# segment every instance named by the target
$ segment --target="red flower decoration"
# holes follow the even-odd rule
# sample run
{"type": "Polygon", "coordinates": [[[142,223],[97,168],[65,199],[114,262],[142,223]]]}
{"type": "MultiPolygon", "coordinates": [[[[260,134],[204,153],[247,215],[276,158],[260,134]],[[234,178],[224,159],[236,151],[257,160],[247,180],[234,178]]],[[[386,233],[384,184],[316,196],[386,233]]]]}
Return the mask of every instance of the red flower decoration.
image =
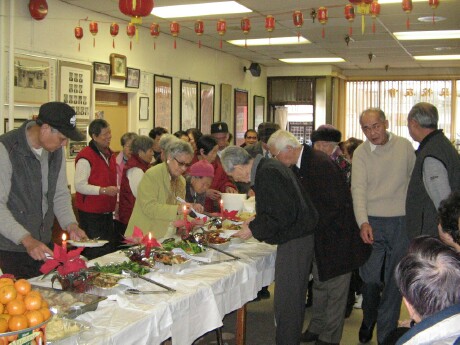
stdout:
{"type": "Polygon", "coordinates": [[[190,221],[181,219],[179,220],[173,221],[173,226],[181,230],[180,232],[182,237],[184,238],[188,237],[188,236],[195,226],[203,226],[207,220],[207,217],[202,218],[204,219],[198,218],[193,219],[190,221]]]}
{"type": "Polygon", "coordinates": [[[148,234],[144,235],[141,229],[134,225],[133,234],[131,237],[125,237],[124,241],[122,242],[129,244],[142,244],[146,245],[148,244],[152,247],[161,247],[161,244],[154,238],[149,239],[149,235],[148,234]]]}
{"type": "Polygon", "coordinates": [[[84,248],[82,247],[68,252],[61,246],[54,244],[54,256],[52,259],[48,259],[42,266],[40,270],[43,274],[47,274],[53,270],[57,268],[58,273],[63,276],[72,273],[77,272],[82,269],[86,268],[86,262],[79,257],[84,248]]]}

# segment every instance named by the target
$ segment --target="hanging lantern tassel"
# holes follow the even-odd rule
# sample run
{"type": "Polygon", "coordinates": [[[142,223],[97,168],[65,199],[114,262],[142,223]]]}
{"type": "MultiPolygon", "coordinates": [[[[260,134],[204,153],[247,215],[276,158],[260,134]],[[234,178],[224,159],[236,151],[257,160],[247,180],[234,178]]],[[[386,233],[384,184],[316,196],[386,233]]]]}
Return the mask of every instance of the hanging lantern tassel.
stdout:
{"type": "Polygon", "coordinates": [[[226,32],[226,21],[223,19],[219,19],[217,23],[217,31],[220,37],[220,49],[222,49],[222,38],[223,36],[226,32]]]}
{"type": "Polygon", "coordinates": [[[274,17],[270,15],[268,15],[265,20],[265,27],[269,34],[269,45],[270,43],[271,37],[271,33],[275,28],[275,24],[276,22],[274,17]]]}
{"type": "Polygon", "coordinates": [[[150,33],[154,38],[154,51],[156,48],[156,38],[159,36],[160,32],[160,28],[159,24],[155,23],[152,23],[150,26],[150,33]]]}
{"type": "Polygon", "coordinates": [[[195,23],[195,33],[200,37],[199,40],[198,45],[200,49],[201,47],[201,36],[204,32],[204,24],[202,20],[197,20],[195,23]]]}
{"type": "Polygon", "coordinates": [[[119,31],[119,25],[116,23],[112,23],[110,27],[110,33],[113,38],[113,42],[112,45],[115,50],[115,43],[114,38],[118,35],[119,31]]]}
{"type": "Polygon", "coordinates": [[[380,5],[378,2],[378,0],[374,0],[371,4],[370,6],[370,10],[369,11],[371,15],[373,20],[372,27],[372,31],[375,35],[376,28],[375,23],[377,17],[380,13],[380,5]]]}
{"type": "Polygon", "coordinates": [[[241,20],[241,28],[244,34],[246,35],[245,40],[245,48],[247,48],[247,36],[250,31],[251,27],[250,21],[249,18],[245,17],[241,20]]]}
{"type": "Polygon", "coordinates": [[[322,31],[322,37],[324,40],[325,36],[325,24],[327,23],[328,19],[328,11],[326,7],[320,7],[317,12],[318,20],[323,26],[322,31]]]}
{"type": "Polygon", "coordinates": [[[429,6],[433,9],[433,13],[432,20],[433,26],[435,23],[435,11],[439,4],[439,0],[429,0],[429,6]]]}
{"type": "Polygon", "coordinates": [[[349,29],[349,35],[351,38],[352,34],[352,24],[355,18],[355,15],[354,6],[350,4],[347,4],[344,9],[344,15],[347,20],[348,20],[350,24],[349,29]]]}
{"type": "Polygon", "coordinates": [[[98,31],[98,23],[93,21],[91,21],[89,25],[89,29],[91,33],[93,36],[93,47],[95,47],[95,36],[97,35],[98,31]]]}
{"type": "Polygon", "coordinates": [[[410,22],[409,15],[413,8],[412,1],[413,0],[403,0],[402,5],[403,10],[407,13],[406,28],[409,29],[410,27],[410,22]]]}
{"type": "Polygon", "coordinates": [[[78,40],[78,50],[80,53],[80,41],[83,37],[83,30],[81,26],[79,25],[74,28],[74,34],[75,36],[78,40]]]}
{"type": "Polygon", "coordinates": [[[297,31],[298,40],[300,43],[300,29],[303,25],[304,21],[304,18],[302,12],[298,10],[295,10],[293,14],[293,22],[295,26],[298,30],[297,31]]]}
{"type": "Polygon", "coordinates": [[[130,50],[132,50],[132,39],[135,35],[137,30],[136,31],[136,27],[133,23],[129,23],[127,27],[127,34],[130,38],[130,50]]]}
{"type": "Polygon", "coordinates": [[[180,31],[180,24],[174,21],[170,24],[170,29],[171,33],[174,38],[174,49],[176,49],[176,38],[178,35],[180,31]]]}

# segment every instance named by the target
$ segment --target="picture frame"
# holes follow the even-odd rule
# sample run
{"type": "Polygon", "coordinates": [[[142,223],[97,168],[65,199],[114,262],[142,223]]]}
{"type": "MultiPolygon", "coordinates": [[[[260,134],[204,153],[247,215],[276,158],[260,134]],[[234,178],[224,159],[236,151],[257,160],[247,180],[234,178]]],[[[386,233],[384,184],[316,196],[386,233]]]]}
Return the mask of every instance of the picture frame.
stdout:
{"type": "Polygon", "coordinates": [[[198,82],[191,81],[187,80],[181,80],[180,85],[181,92],[180,99],[181,108],[180,111],[180,129],[185,131],[190,128],[197,128],[198,122],[198,82]]]}
{"type": "Polygon", "coordinates": [[[173,95],[172,90],[173,82],[172,77],[158,75],[154,75],[154,127],[163,127],[167,129],[171,129],[172,117],[172,97],[173,95]]]}
{"type": "MultiPolygon", "coordinates": [[[[13,122],[13,129],[18,129],[22,124],[28,120],[29,119],[14,119],[13,122]]],[[[8,118],[4,118],[4,132],[5,134],[8,130],[9,132],[9,120],[8,118]]]]}
{"type": "Polygon", "coordinates": [[[127,61],[126,56],[114,53],[113,52],[110,56],[111,73],[111,77],[117,79],[121,79],[125,80],[127,77],[127,61]]]}
{"type": "Polygon", "coordinates": [[[128,66],[127,71],[127,76],[126,80],[125,85],[127,88],[139,88],[140,78],[140,69],[130,68],[128,66]]]}
{"type": "Polygon", "coordinates": [[[239,89],[235,89],[234,92],[234,141],[235,145],[239,146],[244,143],[244,135],[248,128],[248,91],[239,89]]]}
{"type": "Polygon", "coordinates": [[[110,84],[111,66],[109,63],[95,62],[93,62],[93,83],[98,84],[103,84],[108,85],[110,84]]]}
{"type": "Polygon", "coordinates": [[[220,87],[220,121],[226,122],[230,127],[233,123],[232,118],[232,114],[231,110],[232,106],[232,85],[222,83],[220,87]]]}
{"type": "Polygon", "coordinates": [[[264,122],[265,114],[265,98],[261,96],[254,95],[253,98],[253,128],[257,129],[259,124],[263,122],[264,122]]]}
{"type": "Polygon", "coordinates": [[[209,134],[210,132],[211,125],[214,121],[213,122],[214,116],[215,92],[215,86],[212,84],[204,83],[200,83],[200,129],[203,134],[209,134]]]}
{"type": "Polygon", "coordinates": [[[139,100],[139,120],[148,120],[149,118],[149,98],[147,97],[140,97],[139,100]]]}
{"type": "Polygon", "coordinates": [[[67,146],[67,158],[69,159],[73,159],[77,156],[79,152],[85,148],[88,144],[86,141],[69,141],[68,145],[67,146]]]}

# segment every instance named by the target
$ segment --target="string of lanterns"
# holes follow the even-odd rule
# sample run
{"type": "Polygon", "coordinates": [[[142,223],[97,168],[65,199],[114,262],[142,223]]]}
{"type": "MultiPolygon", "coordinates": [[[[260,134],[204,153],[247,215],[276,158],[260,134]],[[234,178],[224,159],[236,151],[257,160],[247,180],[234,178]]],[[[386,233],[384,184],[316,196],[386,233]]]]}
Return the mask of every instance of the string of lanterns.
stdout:
{"type": "MultiPolygon", "coordinates": [[[[142,17],[148,16],[151,12],[153,8],[153,0],[119,0],[119,7],[121,12],[131,17],[131,21],[127,24],[126,32],[130,40],[130,51],[132,48],[132,41],[133,37],[138,38],[138,32],[137,25],[142,24],[142,17]]],[[[352,36],[352,26],[357,14],[361,14],[361,21],[362,35],[365,31],[365,15],[370,15],[373,21],[372,26],[372,32],[375,33],[375,20],[379,16],[381,8],[377,0],[349,0],[349,3],[344,6],[344,18],[350,23],[348,36],[352,36]]],[[[322,25],[322,38],[325,39],[325,27],[328,21],[328,11],[327,7],[322,6],[317,9],[311,9],[310,16],[313,22],[318,18],[318,22],[322,25]]],[[[300,41],[300,31],[304,23],[304,16],[301,10],[295,10],[292,15],[293,24],[297,29],[297,36],[300,41]]],[[[240,27],[245,37],[245,47],[247,47],[247,37],[251,29],[251,25],[250,18],[246,17],[241,19],[240,27]]],[[[227,29],[227,24],[225,19],[218,19],[216,29],[220,37],[220,49],[222,49],[222,41],[227,29]]],[[[413,9],[412,0],[401,0],[402,9],[407,15],[406,26],[408,30],[410,26],[409,15],[413,9]]],[[[195,21],[194,28],[195,33],[199,38],[198,45],[201,49],[201,37],[205,31],[205,27],[204,23],[201,19],[195,21]]],[[[174,20],[169,26],[170,33],[174,38],[174,50],[177,47],[176,40],[180,32],[180,24],[174,20]]],[[[275,30],[276,22],[274,15],[267,15],[265,19],[265,28],[270,35],[275,30]]],[[[156,49],[156,40],[160,34],[160,25],[153,22],[150,26],[150,33],[154,40],[154,49],[156,49]]],[[[79,24],[74,28],[74,34],[79,42],[78,47],[78,51],[80,51],[80,41],[83,37],[83,29],[80,25],[80,21],[88,21],[88,18],[79,20],[79,24]]],[[[94,21],[90,21],[89,26],[89,30],[93,37],[93,47],[95,47],[95,39],[98,32],[98,22],[94,21]]],[[[113,39],[112,47],[115,48],[115,38],[119,32],[119,25],[116,23],[111,23],[110,28],[110,33],[113,39]]],[[[433,10],[433,24],[435,20],[435,10],[439,6],[440,0],[427,0],[428,4],[433,10]]]]}

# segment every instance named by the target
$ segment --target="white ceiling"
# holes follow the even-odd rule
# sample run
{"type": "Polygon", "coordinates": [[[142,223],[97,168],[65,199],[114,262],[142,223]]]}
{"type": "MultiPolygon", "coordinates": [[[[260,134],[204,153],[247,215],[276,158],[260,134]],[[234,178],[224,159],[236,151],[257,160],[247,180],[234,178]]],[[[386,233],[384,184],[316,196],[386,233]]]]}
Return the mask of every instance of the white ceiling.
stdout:
{"type": "MultiPolygon", "coordinates": [[[[251,21],[251,30],[247,38],[264,38],[268,36],[264,26],[266,15],[273,15],[276,20],[276,27],[271,37],[279,37],[297,35],[292,19],[293,10],[302,10],[305,21],[300,33],[313,44],[301,45],[268,46],[254,47],[238,47],[224,42],[222,51],[267,66],[286,66],[278,58],[322,57],[342,57],[346,62],[332,64],[343,70],[391,68],[415,68],[460,67],[460,61],[439,61],[419,62],[412,59],[413,55],[460,54],[460,40],[397,41],[392,32],[406,31],[407,14],[402,10],[401,3],[381,5],[381,13],[376,22],[376,32],[372,34],[372,20],[369,15],[365,17],[365,34],[361,35],[361,19],[358,14],[352,25],[353,29],[352,40],[347,47],[345,39],[349,29],[349,23],[344,17],[344,7],[349,1],[345,0],[242,0],[237,2],[253,10],[248,15],[251,21]],[[318,9],[321,5],[328,8],[329,19],[325,27],[325,39],[322,38],[322,26],[316,19],[314,23],[310,17],[311,8],[318,9]],[[369,60],[369,54],[373,55],[372,61],[369,60]]],[[[225,40],[245,38],[240,27],[240,20],[244,15],[211,16],[200,18],[182,18],[177,20],[181,26],[179,38],[198,43],[199,38],[194,31],[194,23],[196,19],[204,20],[205,31],[201,38],[202,45],[219,50],[220,37],[216,31],[217,19],[224,18],[227,22],[227,33],[223,36],[225,40]]],[[[435,23],[425,23],[418,21],[418,17],[433,16],[433,11],[426,1],[413,3],[413,10],[409,15],[411,31],[447,30],[460,30],[460,0],[440,0],[440,4],[435,12],[437,16],[445,16],[446,20],[435,23]]],[[[128,17],[121,13],[118,8],[118,0],[60,0],[66,3],[114,17],[120,22],[129,21],[128,17]]],[[[144,26],[149,27],[152,22],[160,23],[161,35],[169,35],[169,21],[153,16],[143,19],[144,26]]],[[[210,2],[219,0],[155,0],[155,6],[210,2]]]]}

